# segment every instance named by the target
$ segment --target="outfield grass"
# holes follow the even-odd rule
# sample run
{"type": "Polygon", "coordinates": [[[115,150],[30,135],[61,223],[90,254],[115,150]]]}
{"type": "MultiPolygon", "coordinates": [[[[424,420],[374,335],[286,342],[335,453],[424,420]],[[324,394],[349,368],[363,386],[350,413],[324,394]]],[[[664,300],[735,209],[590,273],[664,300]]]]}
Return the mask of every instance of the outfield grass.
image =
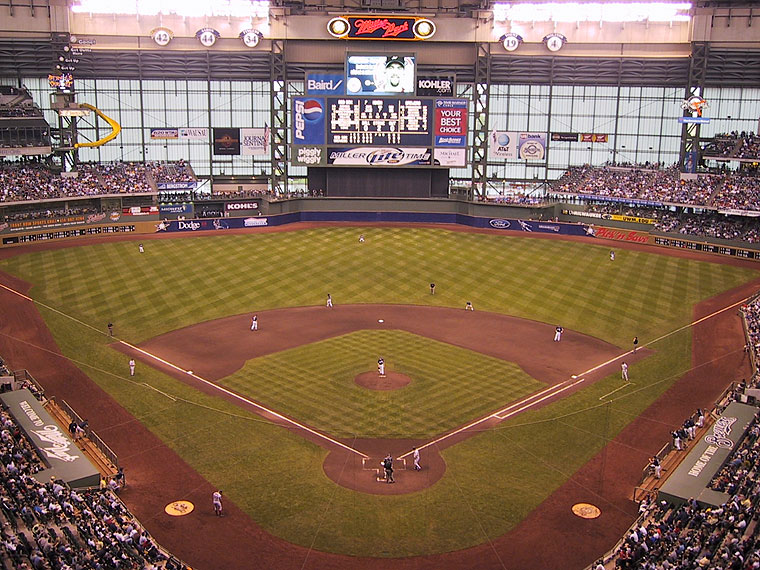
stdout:
{"type": "MultiPolygon", "coordinates": [[[[543,409],[523,414],[443,452],[448,472],[429,490],[402,496],[368,496],[335,486],[322,472],[323,450],[230,404],[200,393],[148,367],[142,367],[140,380],[179,398],[176,402],[129,381],[123,357],[106,346],[105,323],[115,322],[117,335],[133,343],[210,318],[287,306],[321,305],[328,290],[336,303],[395,303],[460,307],[469,299],[478,308],[563,325],[627,348],[634,333],[645,343],[690,322],[693,304],[758,276],[758,271],[640,252],[619,251],[614,263],[609,260],[609,246],[422,228],[352,228],[342,227],[267,234],[231,235],[145,242],[147,251],[140,255],[135,242],[110,243],[23,255],[0,262],[0,268],[33,283],[31,297],[93,328],[40,306],[61,350],[141,421],[268,530],[291,541],[329,551],[372,556],[406,556],[448,551],[478,544],[507,532],[673,383],[690,365],[690,335],[688,329],[656,343],[656,354],[630,368],[637,387],[611,404],[600,404],[599,396],[620,385],[617,374],[543,409]],[[436,282],[436,296],[429,295],[429,282],[436,282]]],[[[342,389],[296,390],[286,396],[292,376],[280,372],[268,387],[258,384],[257,376],[303,356],[296,352],[259,358],[224,382],[244,384],[254,395],[271,389],[266,398],[288,398],[287,405],[341,430],[378,430],[371,417],[382,397],[360,402],[347,425],[320,415],[342,389]]],[[[361,359],[351,347],[367,330],[334,341],[349,348],[333,352],[334,366],[325,376],[340,372],[344,386],[353,370],[374,368],[376,349],[361,359]]],[[[420,367],[408,375],[436,376],[435,361],[415,356],[384,354],[389,365],[407,369],[407,358],[420,367]]],[[[415,337],[415,343],[392,340],[413,350],[439,351],[456,360],[471,358],[471,353],[415,337]]],[[[453,391],[443,397],[457,403],[471,381],[487,389],[491,369],[480,377],[473,366],[468,383],[430,386],[453,391]]],[[[439,431],[427,410],[428,420],[404,423],[402,429],[422,434],[439,431]]],[[[505,387],[504,398],[531,387],[516,375],[517,386],[505,387]]],[[[313,356],[331,345],[327,341],[297,350],[313,356]]],[[[388,397],[405,398],[416,382],[388,397]]],[[[403,405],[424,407],[414,396],[403,405]]],[[[107,438],[109,426],[95,426],[107,438]]],[[[508,362],[500,373],[511,374],[508,362]]]]}

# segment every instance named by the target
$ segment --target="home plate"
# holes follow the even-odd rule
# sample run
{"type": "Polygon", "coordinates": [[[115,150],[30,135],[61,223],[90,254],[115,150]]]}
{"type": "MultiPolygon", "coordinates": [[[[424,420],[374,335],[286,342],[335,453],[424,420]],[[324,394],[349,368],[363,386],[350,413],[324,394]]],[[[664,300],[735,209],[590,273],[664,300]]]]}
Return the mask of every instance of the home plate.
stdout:
{"type": "Polygon", "coordinates": [[[378,319],[378,323],[384,323],[384,320],[382,319],[378,319]]]}

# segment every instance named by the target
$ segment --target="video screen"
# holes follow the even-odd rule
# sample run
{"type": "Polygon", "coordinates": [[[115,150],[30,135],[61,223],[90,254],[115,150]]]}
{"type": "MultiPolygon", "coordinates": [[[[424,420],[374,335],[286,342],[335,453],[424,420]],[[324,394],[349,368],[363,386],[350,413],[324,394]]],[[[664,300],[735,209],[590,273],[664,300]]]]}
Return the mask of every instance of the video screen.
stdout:
{"type": "Polygon", "coordinates": [[[49,74],[48,78],[49,86],[60,91],[65,92],[70,92],[73,88],[74,79],[72,75],[68,73],[63,73],[61,74],[49,74]]]}
{"type": "Polygon", "coordinates": [[[380,55],[376,54],[372,55],[348,54],[346,65],[346,95],[390,95],[402,93],[415,94],[415,57],[411,55],[396,54],[380,55]]]}

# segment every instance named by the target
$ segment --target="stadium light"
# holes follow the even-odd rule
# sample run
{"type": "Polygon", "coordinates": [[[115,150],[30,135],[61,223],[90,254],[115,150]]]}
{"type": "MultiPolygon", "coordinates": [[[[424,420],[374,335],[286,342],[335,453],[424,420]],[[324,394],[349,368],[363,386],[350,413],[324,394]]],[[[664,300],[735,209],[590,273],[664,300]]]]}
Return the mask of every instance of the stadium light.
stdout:
{"type": "Polygon", "coordinates": [[[494,21],[499,22],[509,21],[526,22],[580,22],[584,21],[597,22],[670,22],[690,20],[691,3],[644,2],[622,3],[582,3],[578,2],[566,3],[549,3],[493,4],[494,21]]]}
{"type": "Polygon", "coordinates": [[[187,17],[217,16],[243,18],[268,18],[270,5],[268,0],[215,0],[210,2],[206,0],[133,0],[129,1],[109,0],[72,0],[71,11],[77,13],[104,14],[151,15],[175,15],[187,17]]]}

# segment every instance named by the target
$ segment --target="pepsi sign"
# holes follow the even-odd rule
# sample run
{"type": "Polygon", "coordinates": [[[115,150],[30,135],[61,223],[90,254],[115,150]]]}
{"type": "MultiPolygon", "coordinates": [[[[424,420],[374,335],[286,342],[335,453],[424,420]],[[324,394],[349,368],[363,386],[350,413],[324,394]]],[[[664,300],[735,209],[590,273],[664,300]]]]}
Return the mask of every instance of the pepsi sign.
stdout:
{"type": "Polygon", "coordinates": [[[292,100],[293,124],[293,132],[292,143],[298,145],[308,144],[311,145],[321,145],[325,144],[325,100],[321,98],[301,97],[297,97],[292,100]]]}

